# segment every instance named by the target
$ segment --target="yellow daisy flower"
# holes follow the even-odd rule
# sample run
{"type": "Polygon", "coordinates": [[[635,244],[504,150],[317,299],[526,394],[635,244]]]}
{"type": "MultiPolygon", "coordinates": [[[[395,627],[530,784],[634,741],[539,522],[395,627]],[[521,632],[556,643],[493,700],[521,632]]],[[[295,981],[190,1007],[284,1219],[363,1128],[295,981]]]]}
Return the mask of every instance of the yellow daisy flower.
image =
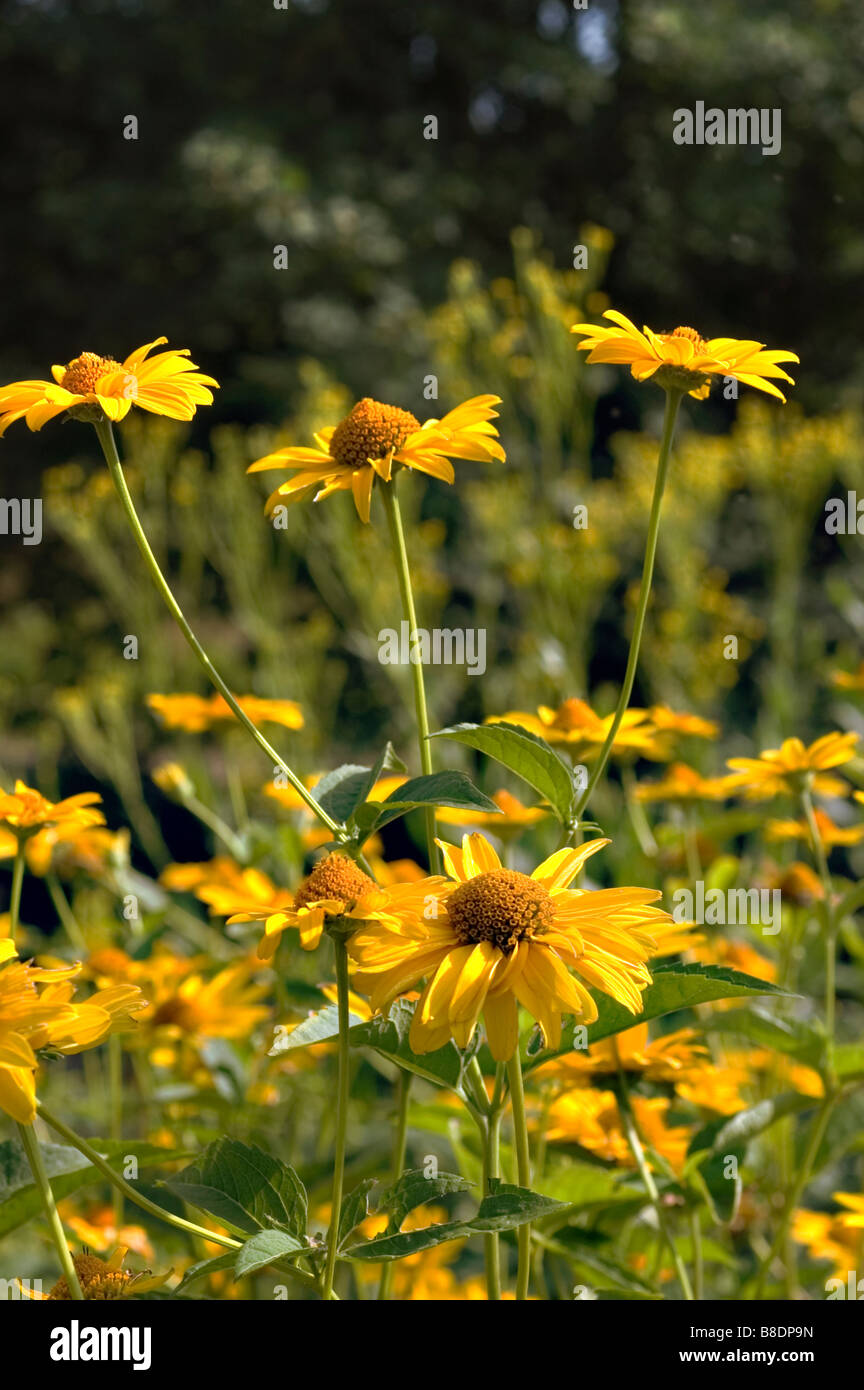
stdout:
{"type": "Polygon", "coordinates": [[[318,945],[328,920],[347,918],[361,923],[372,922],[387,923],[398,929],[403,920],[411,921],[423,910],[425,894],[430,883],[440,883],[444,880],[406,881],[381,888],[346,855],[333,852],[316,865],[294,894],[291,907],[278,907],[274,904],[254,908],[250,906],[239,907],[228,920],[229,926],[235,922],[264,921],[265,934],[258,946],[258,957],[268,960],[275,952],[282,932],[289,928],[297,928],[303,949],[314,950],[318,945]]]}
{"type": "Polygon", "coordinates": [[[587,1053],[571,1052],[546,1064],[540,1073],[545,1077],[557,1077],[573,1083],[586,1082],[594,1075],[615,1075],[620,1068],[629,1073],[635,1073],[647,1080],[666,1082],[685,1076],[701,1065],[709,1056],[707,1049],[698,1039],[698,1035],[693,1028],[683,1028],[649,1041],[647,1022],[592,1045],[587,1053]]]}
{"type": "MultiPolygon", "coordinates": [[[[623,1129],[617,1101],[614,1092],[606,1090],[578,1089],[558,1097],[549,1108],[546,1137],[550,1143],[576,1143],[604,1160],[626,1167],[635,1167],[635,1160],[623,1129]]],[[[690,1136],[690,1130],[683,1126],[669,1126],[667,1119],[671,1106],[670,1100],[662,1097],[648,1098],[634,1094],[631,1099],[636,1127],[644,1144],[667,1160],[675,1170],[680,1169],[685,1162],[690,1136]]]]}
{"type": "MultiPolygon", "coordinates": [[[[574,757],[587,758],[602,748],[615,714],[604,717],[598,716],[585,700],[570,697],[556,709],[540,705],[536,715],[527,712],[511,711],[501,715],[487,717],[486,724],[508,723],[520,726],[537,735],[552,745],[566,745],[574,757]]],[[[650,720],[647,710],[630,708],[625,712],[615,736],[612,752],[618,754],[637,754],[649,758],[657,756],[657,728],[650,720]]]]}
{"type": "Polygon", "coordinates": [[[858,737],[856,733],[841,733],[836,731],[820,737],[807,748],[799,737],[786,739],[779,749],[764,750],[758,758],[737,758],[728,760],[728,766],[738,774],[737,786],[753,799],[767,798],[780,794],[795,794],[809,785],[814,791],[829,794],[845,791],[845,783],[835,778],[820,778],[817,774],[846,764],[854,758],[858,737]]]}
{"type": "MultiPolygon", "coordinates": [[[[147,696],[147,704],[160,718],[165,728],[197,733],[209,730],[216,723],[234,721],[235,715],[221,695],[215,694],[207,698],[191,694],[162,695],[153,693],[147,696]]],[[[284,699],[267,699],[248,695],[237,697],[237,703],[253,723],[274,723],[293,730],[303,729],[304,720],[300,707],[295,701],[284,699]]]]}
{"type": "MultiPolygon", "coordinates": [[[[100,1301],[122,1299],[140,1296],[164,1285],[171,1276],[172,1270],[156,1277],[147,1272],[133,1273],[122,1268],[128,1248],[120,1246],[107,1261],[89,1253],[73,1256],[73,1262],[84,1300],[96,1300],[100,1301]]],[[[72,1298],[65,1277],[61,1277],[42,1299],[68,1301],[72,1298]]]]}
{"type": "Polygon", "coordinates": [[[841,1192],[834,1192],[833,1199],[849,1210],[840,1215],[840,1222],[845,1229],[855,1229],[864,1228],[864,1195],[841,1192]]]}
{"type": "MultiPolygon", "coordinates": [[[[838,846],[849,846],[857,844],[864,840],[864,824],[846,827],[838,826],[829,815],[817,807],[814,811],[814,818],[821,843],[827,851],[838,846]]],[[[810,832],[806,821],[802,819],[778,820],[769,819],[766,824],[765,835],[768,841],[809,840],[810,832]]],[[[864,801],[864,794],[857,792],[853,794],[856,800],[864,801]]]]}
{"type": "Polygon", "coordinates": [[[664,776],[659,780],[638,785],[635,792],[636,798],[643,802],[664,801],[668,802],[689,801],[719,801],[731,796],[737,784],[734,777],[705,778],[690,766],[682,763],[674,763],[667,770],[664,776]]]}
{"type": "Polygon", "coordinates": [[[677,712],[665,705],[653,705],[648,711],[648,717],[659,731],[713,740],[719,736],[720,726],[715,722],[687,712],[677,712]]]}
{"type": "Polygon", "coordinates": [[[0,791],[0,820],[16,837],[29,836],[44,827],[71,824],[78,828],[104,825],[104,817],[101,812],[93,809],[95,803],[101,802],[101,797],[96,793],[81,793],[54,804],[36,790],[29,787],[19,779],[12,794],[0,791]]]}
{"type": "Polygon", "coordinates": [[[369,522],[372,490],[376,478],[389,483],[395,467],[406,467],[452,483],[456,477],[450,459],[465,459],[483,462],[493,459],[503,461],[505,457],[493,423],[500,397],[482,394],[463,403],[439,419],[429,419],[423,424],[408,411],[364,397],[342,421],[315,434],[316,448],[290,447],[273,452],[252,464],[247,472],[289,468],[295,475],[277,488],[267,501],[267,510],[313,498],[317,501],[337,491],[351,490],[360,520],[369,522]]]}
{"type": "Polygon", "coordinates": [[[652,378],[664,389],[683,390],[696,399],[708,397],[711,376],[731,377],[786,401],[771,379],[780,379],[793,384],[793,379],[778,364],[782,362],[799,363],[798,355],[784,350],[766,351],[764,345],[756,341],[721,338],[706,340],[693,328],[679,327],[668,333],[656,333],[646,326],[641,333],[623,313],[609,309],[603,314],[615,327],[586,324],[572,325],[570,332],[585,335],[578,349],[588,352],[587,362],[630,365],[632,376],[641,383],[652,378]]]}
{"type": "Polygon", "coordinates": [[[547,1046],[558,1047],[563,1014],[571,1015],[588,1024],[598,1017],[597,1006],[586,985],[605,991],[636,1015],[641,1007],[641,992],[652,980],[645,963],[653,951],[652,925],[669,920],[668,914],[648,905],[662,896],[655,889],[623,888],[586,892],[566,888],[588,859],[610,841],[597,839],[580,847],[559,850],[528,875],[503,868],[493,848],[481,834],[465,835],[461,848],[439,841],[452,882],[431,879],[418,886],[426,893],[426,908],[415,920],[395,925],[380,923],[358,929],[347,946],[358,968],[353,981],[358,990],[369,994],[374,1011],[380,1012],[425,977],[427,983],[413,1017],[409,1043],[417,1055],[437,1050],[451,1038],[466,1048],[482,1013],[492,1056],[501,1061],[510,1059],[518,1043],[518,1004],[522,1004],[540,1024],[547,1046]]]}
{"type": "Polygon", "coordinates": [[[494,793],[492,799],[499,808],[501,815],[490,812],[464,810],[442,807],[435,812],[438,823],[459,826],[479,826],[492,829],[499,839],[535,825],[552,814],[551,809],[545,806],[525,806],[505,788],[494,793]]]}
{"type": "Polygon", "coordinates": [[[0,388],[0,438],[12,422],[22,418],[33,432],[57,415],[70,410],[76,418],[97,421],[103,416],[112,421],[122,420],[134,404],[152,413],[180,420],[192,420],[198,405],[212,404],[213,396],[210,387],[219,387],[214,379],[198,372],[187,350],[169,349],[150,358],[150,350],[167,342],[164,336],[132,352],[123,362],[91,352],[84,352],[67,364],[52,366],[53,382],[34,380],[19,381],[0,388]]]}

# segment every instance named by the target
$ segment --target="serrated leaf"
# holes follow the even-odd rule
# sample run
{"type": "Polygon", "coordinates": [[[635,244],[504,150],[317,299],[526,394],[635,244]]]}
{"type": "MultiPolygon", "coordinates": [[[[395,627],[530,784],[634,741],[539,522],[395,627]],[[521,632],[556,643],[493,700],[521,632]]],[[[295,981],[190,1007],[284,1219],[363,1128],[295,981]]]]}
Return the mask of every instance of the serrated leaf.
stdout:
{"type": "Polygon", "coordinates": [[[793,1057],[798,1060],[815,1066],[821,1061],[825,1047],[824,1035],[803,1022],[775,1017],[753,1006],[745,1010],[734,1010],[716,1014],[705,1026],[705,1032],[729,1034],[743,1038],[760,1047],[764,1047],[793,1057]]]}
{"type": "Polygon", "coordinates": [[[355,824],[360,827],[365,838],[413,810],[428,806],[477,811],[500,815],[501,809],[471,782],[465,773],[451,770],[411,778],[397,788],[381,803],[368,802],[361,808],[363,813],[355,816],[355,824]],[[374,809],[374,817],[369,815],[374,809]]]}
{"type": "Polygon", "coordinates": [[[186,1270],[180,1283],[173,1292],[177,1294],[184,1292],[193,1282],[200,1278],[229,1269],[233,1270],[237,1253],[232,1249],[218,1256],[201,1260],[186,1270]]]}
{"type": "Polygon", "coordinates": [[[377,1184],[375,1178],[366,1178],[343,1198],[340,1215],[336,1246],[341,1249],[348,1236],[365,1220],[370,1211],[369,1197],[372,1190],[377,1184]]]}
{"type": "Polygon", "coordinates": [[[315,798],[330,817],[341,824],[345,823],[354,811],[357,805],[365,799],[365,790],[371,769],[362,765],[344,764],[327,774],[319,780],[314,789],[315,798]]]}
{"type": "Polygon", "coordinates": [[[688,1148],[688,1156],[704,1150],[720,1153],[727,1153],[734,1149],[742,1149],[750,1140],[766,1130],[784,1116],[814,1107],[820,1101],[796,1092],[786,1092],[780,1095],[766,1099],[742,1110],[730,1117],[723,1117],[702,1128],[692,1139],[688,1148]]]}
{"type": "Polygon", "coordinates": [[[344,1252],[346,1259],[383,1262],[400,1259],[449,1241],[463,1238],[470,1233],[463,1222],[455,1221],[447,1223],[438,1223],[422,1230],[380,1236],[370,1241],[350,1247],[344,1252]]]}
{"type": "Polygon", "coordinates": [[[390,1228],[393,1233],[398,1232],[407,1215],[413,1210],[440,1197],[467,1190],[475,1185],[469,1180],[457,1174],[440,1173],[434,1177],[427,1177],[422,1170],[408,1170],[402,1174],[397,1182],[382,1193],[376,1203],[376,1211],[385,1210],[390,1217],[390,1228]]]}
{"type": "Polygon", "coordinates": [[[484,1198],[476,1215],[467,1225],[473,1232],[488,1232],[512,1229],[528,1222],[533,1222],[553,1213],[566,1210],[568,1204],[525,1188],[501,1183],[495,1190],[484,1198]]]}
{"type": "Polygon", "coordinates": [[[236,1255],[235,1272],[235,1280],[259,1270],[277,1261],[298,1253],[304,1250],[306,1246],[286,1231],[270,1229],[261,1231],[246,1242],[236,1255]]]}
{"type": "MultiPolygon", "coordinates": [[[[324,1008],[308,1017],[295,1027],[290,1029],[279,1029],[267,1055],[274,1056],[300,1048],[332,1040],[338,1038],[338,1007],[328,1003],[324,1008]]],[[[365,1021],[359,1015],[349,1014],[349,1020],[354,1027],[365,1021]]]]}
{"type": "Polygon", "coordinates": [[[543,739],[523,728],[507,723],[484,725],[463,723],[437,731],[429,737],[446,737],[481,752],[507,768],[541,794],[548,801],[562,825],[570,825],[576,793],[572,772],[554,750],[543,739]]]}
{"type": "Polygon", "coordinates": [[[233,1230],[250,1235],[271,1222],[298,1236],[306,1234],[306,1191],[293,1169],[254,1145],[224,1138],[209,1144],[199,1158],[165,1184],[175,1195],[224,1222],[233,1230]]]}
{"type": "MultiPolygon", "coordinates": [[[[725,967],[668,963],[653,967],[653,983],[642,993],[642,1012],[635,1016],[609,996],[598,992],[594,995],[598,1008],[598,1019],[586,1029],[588,1045],[632,1028],[639,1024],[661,1016],[720,999],[766,995],[789,997],[788,992],[773,984],[725,967]]],[[[524,1071],[529,1072],[553,1058],[571,1052],[576,1028],[581,1026],[568,1019],[563,1028],[560,1048],[525,1058],[524,1071]]]]}

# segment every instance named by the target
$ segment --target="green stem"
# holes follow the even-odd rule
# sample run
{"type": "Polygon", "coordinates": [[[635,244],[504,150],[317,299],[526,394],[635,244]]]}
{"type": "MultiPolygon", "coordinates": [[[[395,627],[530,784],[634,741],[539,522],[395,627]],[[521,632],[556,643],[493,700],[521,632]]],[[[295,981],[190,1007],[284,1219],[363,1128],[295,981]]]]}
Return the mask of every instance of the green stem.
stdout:
{"type": "Polygon", "coordinates": [[[789,1225],[800,1198],[809,1180],[814,1163],[838,1098],[837,1093],[832,1091],[826,1094],[813,1125],[806,1151],[793,1182],[787,1193],[778,1227],[770,1247],[758,1269],[753,1297],[759,1300],[771,1266],[779,1251],[785,1244],[789,1225]]]}
{"type": "Polygon", "coordinates": [[[48,873],[45,882],[53,905],[71,943],[79,951],[87,955],[87,945],[80,926],[77,921],[65,893],[59,880],[54,873],[48,873]]]}
{"type": "Polygon", "coordinates": [[[129,491],[119,458],[110,422],[106,420],[94,426],[112,479],[139,550],[155,585],[174,619],[211,682],[239,721],[275,766],[281,770],[309,808],[328,829],[340,840],[347,838],[346,832],[326,813],[303,783],[283,760],[242,709],[229,688],[216,669],[191,628],[158,564],[145,534],[129,491]]]}
{"type": "MultiPolygon", "coordinates": [[[[519,1186],[529,1189],[531,1181],[529,1146],[521,1061],[518,1046],[507,1065],[507,1070],[512,1109],[517,1168],[517,1178],[519,1186]]],[[[531,1229],[529,1223],[518,1226],[518,1262],[516,1300],[521,1301],[528,1298],[531,1268],[531,1229]]]]}
{"type": "Polygon", "coordinates": [[[702,1236],[699,1212],[698,1207],[693,1207],[690,1212],[690,1225],[693,1261],[693,1284],[694,1300],[701,1301],[704,1297],[704,1264],[702,1244],[702,1236]]]}
{"type": "Polygon", "coordinates": [[[648,527],[640,590],[624,679],[614,717],[592,774],[575,810],[575,818],[580,818],[608,762],[621,721],[629,703],[635,678],[642,636],[651,589],[663,498],[676,421],[682,393],[675,390],[667,390],[664,421],[648,527]]]}
{"type": "Polygon", "coordinates": [[[678,1280],[685,1300],[693,1301],[693,1293],[685,1266],[670,1231],[660,1195],[645,1156],[635,1123],[626,1078],[619,1060],[617,1100],[618,1110],[623,1130],[644,1186],[655,1212],[660,1233],[671,1253],[678,1280]]]}
{"type": "MultiPolygon", "coordinates": [[[[381,487],[398,579],[404,616],[409,625],[409,651],[413,652],[413,645],[417,627],[417,618],[401,512],[396,491],[396,477],[381,487]]],[[[421,768],[423,774],[430,775],[433,770],[431,747],[429,740],[429,723],[422,661],[410,661],[421,768]]],[[[436,820],[434,807],[424,807],[425,832],[430,873],[437,874],[441,872],[441,858],[436,842],[436,820]]]]}
{"type": "MultiPolygon", "coordinates": [[[[404,1168],[407,1142],[407,1122],[412,1080],[412,1074],[400,1068],[397,1083],[397,1123],[392,1170],[392,1181],[395,1185],[401,1176],[404,1168]]],[[[395,1271],[395,1261],[383,1263],[378,1293],[378,1301],[387,1301],[391,1297],[393,1278],[395,1271]]]]}
{"type": "MultiPolygon", "coordinates": [[[[500,1178],[500,1129],[502,1112],[498,1110],[486,1116],[475,1116],[480,1133],[482,1146],[482,1190],[484,1197],[490,1192],[490,1180],[500,1178]]],[[[488,1301],[501,1301],[501,1289],[499,1239],[497,1231],[484,1234],[484,1258],[488,1301]]]]}
{"type": "MultiPolygon", "coordinates": [[[[108,1040],[109,1084],[109,1136],[114,1141],[122,1140],[123,1105],[123,1058],[121,1038],[116,1034],[110,1036],[108,1040]]],[[[124,1210],[124,1199],[122,1191],[115,1187],[112,1191],[114,1222],[118,1231],[123,1222],[124,1210]]]]}
{"type": "Polygon", "coordinates": [[[826,854],[816,820],[812,799],[809,789],[805,787],[801,792],[801,801],[810,836],[812,850],[825,896],[826,921],[825,944],[825,1025],[829,1049],[829,1066],[835,1038],[836,1008],[836,954],[837,926],[834,910],[834,892],[826,854]]]}
{"type": "Polygon", "coordinates": [[[40,1147],[32,1125],[18,1124],[17,1128],[36,1184],[40,1190],[43,1204],[59,1259],[62,1271],[67,1283],[72,1300],[83,1301],[83,1296],[77,1274],[56,1205],[52,1189],[43,1164],[40,1147]]]}
{"type": "MultiPolygon", "coordinates": [[[[45,1122],[86,1157],[93,1166],[97,1168],[110,1183],[144,1211],[184,1232],[231,1250],[238,1250],[244,1245],[242,1241],[208,1229],[162,1208],[141,1194],[119,1174],[114,1171],[106,1160],[85,1140],[56,1117],[39,1101],[38,1113],[45,1122]]],[[[317,1287],[317,1279],[293,1267],[280,1264],[279,1268],[290,1274],[300,1282],[312,1288],[317,1287]]]]}
{"type": "Polygon", "coordinates": [[[25,865],[25,841],[23,837],[19,837],[13,868],[10,902],[10,917],[9,936],[14,944],[18,935],[20,920],[20,908],[25,865]]]}
{"type": "Polygon", "coordinates": [[[181,798],[181,804],[214,833],[226,846],[232,856],[242,862],[246,857],[246,847],[243,841],[219,815],[204,804],[192,793],[181,798]]]}
{"type": "Polygon", "coordinates": [[[335,1148],[331,1208],[331,1218],[322,1295],[325,1301],[332,1298],[338,1242],[339,1223],[343,1196],[349,1089],[350,1046],[349,1035],[349,988],[348,957],[345,940],[337,933],[333,935],[337,992],[339,1037],[335,1148]]]}

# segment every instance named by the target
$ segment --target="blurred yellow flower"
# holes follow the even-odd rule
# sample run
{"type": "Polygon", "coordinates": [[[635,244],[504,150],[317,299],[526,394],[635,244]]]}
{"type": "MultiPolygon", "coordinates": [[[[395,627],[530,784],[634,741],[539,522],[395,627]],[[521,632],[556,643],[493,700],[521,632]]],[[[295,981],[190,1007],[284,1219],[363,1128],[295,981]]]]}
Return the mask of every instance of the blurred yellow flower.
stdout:
{"type": "Polygon", "coordinates": [[[551,815],[550,808],[542,806],[526,806],[507,790],[502,789],[494,793],[491,798],[500,809],[500,815],[491,812],[460,810],[444,807],[436,811],[437,823],[459,826],[481,826],[491,830],[500,837],[510,832],[517,832],[534,825],[551,815]]]}
{"type": "Polygon", "coordinates": [[[637,799],[644,802],[662,801],[666,802],[689,801],[717,801],[726,799],[733,794],[736,782],[732,776],[704,778],[693,768],[683,763],[673,763],[660,780],[638,784],[635,793],[637,799]]]}
{"type": "Polygon", "coordinates": [[[456,477],[450,458],[480,461],[503,460],[505,456],[492,422],[501,397],[484,395],[471,398],[439,419],[430,419],[423,424],[409,412],[365,397],[335,426],[324,428],[314,435],[317,448],[289,447],[275,451],[250,465],[248,473],[285,468],[293,470],[295,475],[277,488],[267,501],[268,510],[313,498],[317,501],[337,491],[351,491],[360,520],[369,522],[372,490],[376,477],[388,484],[396,466],[412,469],[452,483],[456,477]]]}
{"type": "Polygon", "coordinates": [[[665,1082],[675,1080],[702,1065],[709,1055],[694,1029],[682,1028],[649,1041],[647,1022],[591,1045],[587,1053],[573,1051],[544,1065],[540,1070],[541,1076],[560,1078],[572,1083],[588,1083],[592,1076],[617,1074],[619,1068],[627,1072],[636,1073],[648,1080],[665,1082]]]}
{"type": "MultiPolygon", "coordinates": [[[[546,1137],[550,1143],[575,1143],[604,1160],[628,1167],[635,1167],[635,1161],[622,1126],[618,1105],[614,1092],[579,1087],[556,1098],[548,1110],[546,1137]]],[[[691,1132],[684,1126],[670,1126],[666,1121],[672,1104],[667,1098],[632,1095],[631,1100],[635,1124],[643,1144],[665,1158],[676,1170],[683,1167],[691,1132]]]]}
{"type": "Polygon", "coordinates": [[[779,363],[799,363],[798,355],[784,350],[766,351],[764,345],[756,341],[721,338],[706,340],[693,328],[679,327],[667,333],[656,333],[646,326],[641,333],[632,321],[618,311],[610,309],[603,314],[615,327],[586,324],[573,325],[570,332],[585,335],[578,348],[589,353],[588,362],[630,366],[632,376],[640,383],[654,378],[662,388],[685,391],[698,400],[708,396],[711,376],[730,377],[768,393],[785,402],[785,396],[771,381],[776,378],[795,384],[779,363]]]}
{"type": "MultiPolygon", "coordinates": [[[[864,824],[845,827],[838,826],[829,815],[817,807],[814,811],[814,818],[821,843],[827,851],[838,846],[849,846],[857,844],[864,840],[864,824]]],[[[768,819],[765,828],[765,836],[767,841],[810,840],[810,831],[805,819],[796,820],[768,819]]],[[[864,800],[864,793],[855,793],[855,799],[864,800]]]]}
{"type": "Polygon", "coordinates": [[[74,825],[76,829],[104,824],[104,817],[101,812],[93,809],[94,805],[101,802],[101,797],[96,793],[82,793],[53,803],[19,779],[15,784],[14,793],[0,792],[0,824],[4,825],[18,838],[29,836],[45,826],[74,825]]]}
{"type": "Polygon", "coordinates": [[[179,420],[191,420],[198,406],[212,404],[213,396],[210,387],[219,387],[214,379],[198,372],[187,350],[169,349],[150,358],[150,350],[167,342],[164,336],[132,352],[123,362],[86,351],[67,364],[52,366],[53,382],[26,379],[0,388],[0,437],[14,421],[23,418],[31,430],[40,430],[44,424],[58,414],[69,411],[79,418],[98,421],[104,415],[110,421],[122,420],[134,404],[149,412],[179,420]]]}
{"type": "MultiPolygon", "coordinates": [[[[234,722],[235,716],[221,695],[215,693],[208,698],[190,694],[161,695],[151,694],[147,696],[147,705],[160,717],[166,729],[176,729],[194,733],[208,731],[218,722],[234,722]]],[[[304,722],[302,712],[298,704],[290,700],[261,698],[251,695],[236,697],[238,705],[253,723],[274,723],[293,730],[302,729],[304,722]]]]}
{"type": "Polygon", "coordinates": [[[846,764],[854,757],[859,735],[853,732],[841,733],[836,731],[820,737],[807,748],[799,737],[786,739],[779,749],[767,749],[757,758],[736,758],[728,760],[728,766],[738,775],[737,786],[753,799],[761,799],[784,793],[793,795],[810,785],[814,791],[830,794],[845,790],[845,783],[835,778],[820,778],[817,774],[846,764]]]}
{"type": "MultiPolygon", "coordinates": [[[[567,745],[575,757],[586,757],[598,751],[603,744],[615,716],[599,717],[585,700],[570,697],[556,709],[540,705],[535,716],[527,712],[511,711],[501,715],[488,717],[485,722],[489,724],[506,723],[517,725],[543,738],[552,745],[567,745]]],[[[624,714],[613,744],[613,753],[636,753],[649,758],[657,755],[656,740],[658,732],[645,709],[629,708],[624,714]]]]}

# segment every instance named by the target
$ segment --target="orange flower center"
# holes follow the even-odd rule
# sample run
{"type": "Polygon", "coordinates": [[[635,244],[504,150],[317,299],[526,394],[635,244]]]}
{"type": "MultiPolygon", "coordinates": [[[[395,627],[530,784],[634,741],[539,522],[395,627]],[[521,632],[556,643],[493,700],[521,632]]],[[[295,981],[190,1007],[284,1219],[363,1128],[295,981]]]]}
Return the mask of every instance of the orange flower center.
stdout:
{"type": "Polygon", "coordinates": [[[294,896],[295,907],[304,906],[311,902],[326,900],[335,900],[347,905],[354,902],[357,898],[375,889],[375,884],[349,857],[336,853],[331,853],[315,867],[308,877],[303,881],[294,896]]]}
{"type": "Polygon", "coordinates": [[[108,373],[122,369],[120,364],[115,359],[88,352],[84,352],[68,364],[60,384],[68,391],[84,395],[94,392],[99,379],[108,373]]]}
{"type": "Polygon", "coordinates": [[[505,953],[510,953],[519,940],[550,928],[555,918],[554,904],[546,888],[540,883],[517,871],[499,869],[481,874],[458,886],[446,901],[449,921],[461,944],[474,944],[488,940],[505,953]]]}
{"type": "Polygon", "coordinates": [[[410,412],[364,397],[336,427],[330,441],[330,453],[338,464],[353,470],[368,464],[369,460],[382,459],[401,448],[412,433],[420,428],[420,421],[410,412]]]}
{"type": "MultiPolygon", "coordinates": [[[[87,1254],[73,1256],[73,1262],[85,1300],[106,1300],[122,1298],[126,1287],[134,1276],[126,1271],[109,1269],[108,1264],[95,1256],[87,1254]]],[[[47,1295],[48,1300],[58,1300],[71,1301],[71,1296],[65,1276],[60,1278],[47,1295]]]]}
{"type": "Polygon", "coordinates": [[[707,348],[707,342],[695,329],[685,326],[678,326],[666,337],[679,338],[685,338],[692,342],[697,353],[704,353],[707,348]]]}
{"type": "Polygon", "coordinates": [[[200,1014],[193,1002],[179,995],[173,995],[157,1007],[152,1019],[153,1027],[166,1026],[173,1026],[188,1034],[197,1032],[201,1022],[200,1014]]]}

